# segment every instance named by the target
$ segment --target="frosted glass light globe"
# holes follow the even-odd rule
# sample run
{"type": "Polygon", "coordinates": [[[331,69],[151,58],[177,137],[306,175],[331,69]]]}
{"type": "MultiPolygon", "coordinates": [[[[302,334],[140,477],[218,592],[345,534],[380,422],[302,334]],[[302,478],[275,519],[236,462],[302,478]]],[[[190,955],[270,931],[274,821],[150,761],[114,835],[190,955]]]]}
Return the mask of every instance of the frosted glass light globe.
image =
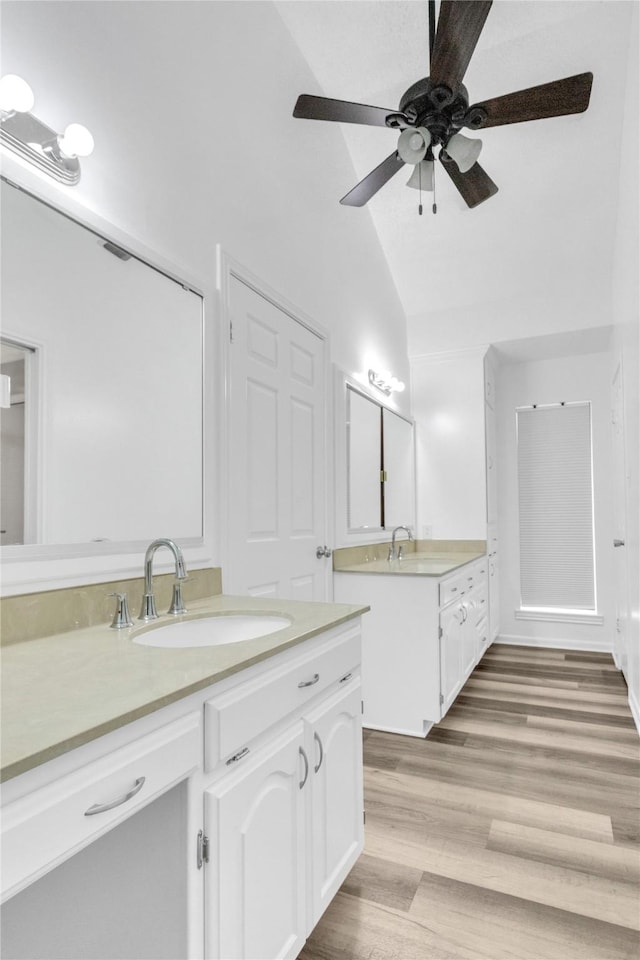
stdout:
{"type": "Polygon", "coordinates": [[[94,148],[94,142],[93,137],[88,129],[81,124],[73,123],[67,126],[62,136],[58,138],[58,143],[60,150],[64,156],[68,158],[83,157],[90,155],[94,148]]]}
{"type": "Polygon", "coordinates": [[[20,112],[29,112],[33,107],[35,101],[33,93],[28,83],[23,79],[17,75],[10,74],[3,76],[0,80],[0,110],[7,113],[20,112]]]}

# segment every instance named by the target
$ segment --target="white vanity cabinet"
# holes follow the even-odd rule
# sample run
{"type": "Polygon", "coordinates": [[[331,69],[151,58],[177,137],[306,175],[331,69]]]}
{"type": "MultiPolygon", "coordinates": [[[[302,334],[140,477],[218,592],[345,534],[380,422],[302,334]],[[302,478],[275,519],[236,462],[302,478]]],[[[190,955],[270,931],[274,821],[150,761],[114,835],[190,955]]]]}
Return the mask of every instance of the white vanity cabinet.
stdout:
{"type": "Polygon", "coordinates": [[[219,761],[211,786],[205,790],[205,830],[208,854],[205,877],[206,960],[296,958],[309,934],[355,862],[363,847],[362,753],[358,631],[345,631],[297,661],[280,665],[259,679],[260,696],[240,685],[205,704],[205,722],[216,758],[227,712],[243,702],[246,693],[255,705],[247,722],[252,732],[248,740],[233,740],[235,752],[219,761]],[[291,700],[299,701],[291,712],[291,700]]]}
{"type": "Polygon", "coordinates": [[[336,600],[369,603],[371,610],[363,626],[362,672],[363,722],[366,727],[417,736],[425,736],[433,724],[443,718],[487,647],[487,558],[483,557],[460,568],[450,575],[440,577],[393,573],[386,574],[334,572],[334,591],[336,600]]]}
{"type": "Polygon", "coordinates": [[[205,688],[8,781],[2,799],[3,956],[18,958],[168,958],[187,960],[293,960],[363,849],[362,714],[360,687],[360,618],[329,628],[266,659],[257,661],[205,688]]]}

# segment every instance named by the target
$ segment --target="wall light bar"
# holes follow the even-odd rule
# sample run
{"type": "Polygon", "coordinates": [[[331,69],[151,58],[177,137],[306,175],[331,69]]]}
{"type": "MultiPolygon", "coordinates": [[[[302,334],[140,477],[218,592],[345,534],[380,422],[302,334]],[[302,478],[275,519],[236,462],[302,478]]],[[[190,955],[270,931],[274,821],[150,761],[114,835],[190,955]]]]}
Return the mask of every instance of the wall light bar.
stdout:
{"type": "Polygon", "coordinates": [[[71,123],[61,135],[30,113],[34,103],[34,97],[30,87],[23,79],[15,75],[5,75],[0,81],[0,143],[58,181],[68,185],[75,185],[79,181],[81,172],[78,158],[88,156],[93,150],[94,142],[91,133],[81,124],[71,123]]]}
{"type": "Polygon", "coordinates": [[[388,396],[393,392],[402,392],[405,388],[405,383],[394,377],[388,372],[378,373],[372,369],[369,369],[368,374],[369,383],[388,396]]]}

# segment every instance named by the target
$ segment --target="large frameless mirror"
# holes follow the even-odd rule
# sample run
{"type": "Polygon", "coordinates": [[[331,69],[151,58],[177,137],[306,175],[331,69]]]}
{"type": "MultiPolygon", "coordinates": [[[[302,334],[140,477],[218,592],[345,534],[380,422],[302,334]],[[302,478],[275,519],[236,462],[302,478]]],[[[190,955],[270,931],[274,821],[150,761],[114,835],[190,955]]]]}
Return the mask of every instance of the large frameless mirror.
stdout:
{"type": "Polygon", "coordinates": [[[2,181],[2,339],[0,344],[2,495],[0,506],[0,535],[6,558],[50,556],[56,546],[103,544],[102,550],[149,541],[168,529],[175,538],[194,542],[203,537],[203,300],[201,294],[33,196],[2,181]]]}
{"type": "Polygon", "coordinates": [[[347,442],[347,531],[362,532],[391,529],[397,525],[413,525],[415,500],[413,423],[347,384],[346,388],[347,442]]]}

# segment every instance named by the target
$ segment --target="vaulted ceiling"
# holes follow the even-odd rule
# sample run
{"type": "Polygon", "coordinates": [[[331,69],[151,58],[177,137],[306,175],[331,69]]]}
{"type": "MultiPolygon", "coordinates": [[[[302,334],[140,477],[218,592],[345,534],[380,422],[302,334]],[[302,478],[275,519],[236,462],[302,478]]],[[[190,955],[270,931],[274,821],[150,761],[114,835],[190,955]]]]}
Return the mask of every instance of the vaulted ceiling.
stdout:
{"type": "MultiPolygon", "coordinates": [[[[469,210],[444,172],[436,170],[437,216],[432,214],[428,196],[423,216],[418,216],[418,193],[405,187],[411,168],[404,168],[361,209],[344,207],[344,217],[371,216],[408,318],[484,302],[502,302],[537,293],[543,285],[563,297],[577,289],[610,283],[618,200],[618,166],[625,92],[631,3],[614,0],[495,0],[465,77],[471,103],[587,71],[595,74],[591,99],[587,113],[494,128],[470,134],[484,140],[480,163],[499,187],[498,195],[469,210]]],[[[308,93],[394,108],[409,85],[428,74],[428,17],[426,0],[345,0],[295,3],[277,2],[280,14],[318,81],[316,89],[292,91],[292,107],[298,93],[308,93]]],[[[398,134],[384,128],[339,124],[355,168],[317,170],[307,158],[316,188],[334,203],[394,149],[398,134]]],[[[336,124],[298,119],[294,123],[312,125],[319,146],[336,124]]]]}

